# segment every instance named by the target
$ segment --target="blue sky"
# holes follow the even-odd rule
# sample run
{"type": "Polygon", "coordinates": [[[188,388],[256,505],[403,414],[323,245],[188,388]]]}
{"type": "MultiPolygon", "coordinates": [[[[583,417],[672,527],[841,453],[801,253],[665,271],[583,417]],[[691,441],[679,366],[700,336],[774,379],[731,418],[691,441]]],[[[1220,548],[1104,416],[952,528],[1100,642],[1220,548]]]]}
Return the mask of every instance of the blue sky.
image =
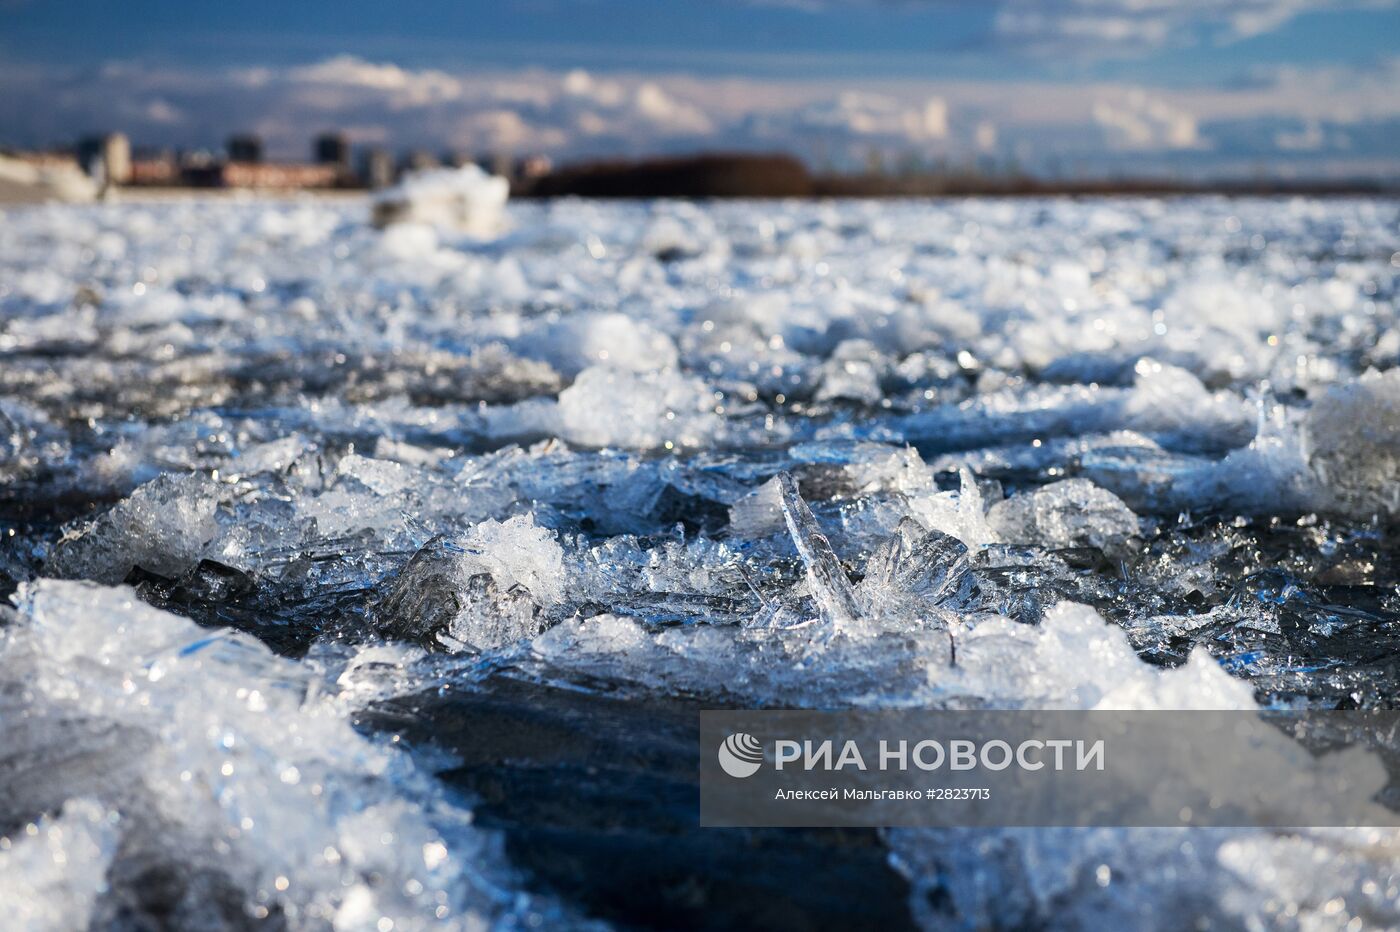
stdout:
{"type": "Polygon", "coordinates": [[[214,146],[233,128],[260,131],[278,153],[301,154],[311,125],[345,125],[361,143],[547,151],[561,158],[710,148],[788,148],[814,161],[857,164],[874,152],[895,159],[1014,160],[1044,170],[1128,170],[1216,173],[1400,174],[1400,3],[1395,0],[544,0],[474,0],[169,2],[165,0],[0,0],[0,142],[39,145],[120,123],[138,139],[161,145],[214,146]]]}

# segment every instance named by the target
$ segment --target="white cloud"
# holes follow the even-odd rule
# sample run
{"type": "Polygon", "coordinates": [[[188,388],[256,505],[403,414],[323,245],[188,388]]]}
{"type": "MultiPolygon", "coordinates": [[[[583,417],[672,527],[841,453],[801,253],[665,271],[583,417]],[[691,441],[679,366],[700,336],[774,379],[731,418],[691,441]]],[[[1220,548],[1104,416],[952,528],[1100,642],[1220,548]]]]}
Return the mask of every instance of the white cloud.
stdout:
{"type": "Polygon", "coordinates": [[[1146,165],[1177,158],[1199,166],[1344,155],[1359,164],[1390,164],[1399,176],[1400,57],[1365,69],[1285,69],[1253,74],[1229,87],[1138,88],[1105,82],[791,80],[524,70],[490,73],[414,69],[342,56],[301,66],[205,70],[115,64],[94,72],[0,65],[0,122],[11,142],[53,143],[105,128],[124,128],[137,143],[219,146],[230,132],[252,130],[264,134],[275,157],[304,157],[314,132],[338,126],[359,143],[472,152],[543,152],[565,159],[728,148],[790,151],[816,162],[857,167],[877,150],[888,162],[1014,154],[1026,165],[1146,165]]]}
{"type": "Polygon", "coordinates": [[[1001,0],[995,20],[995,34],[1008,43],[1051,54],[1135,55],[1171,44],[1189,45],[1209,41],[1219,44],[1272,32],[1302,14],[1318,10],[1375,7],[1378,0],[1001,0]]]}
{"type": "Polygon", "coordinates": [[[1135,89],[1115,99],[1099,99],[1094,103],[1092,113],[1095,122],[1104,130],[1107,144],[1118,150],[1175,150],[1199,148],[1202,144],[1196,118],[1185,110],[1135,89]]]}
{"type": "Polygon", "coordinates": [[[647,82],[640,85],[635,92],[634,103],[637,112],[658,127],[665,127],[677,133],[703,135],[711,133],[715,128],[709,117],[698,108],[673,98],[653,82],[647,82]]]}
{"type": "Polygon", "coordinates": [[[975,143],[979,152],[986,153],[991,153],[996,151],[998,140],[998,133],[995,124],[984,119],[977,124],[974,134],[975,143]]]}
{"type": "MultiPolygon", "coordinates": [[[[994,10],[993,33],[1004,42],[1039,52],[1114,55],[1134,55],[1175,42],[1189,44],[1205,39],[1223,43],[1273,31],[1300,14],[1314,10],[1352,8],[1382,5],[1387,0],[984,0],[994,10]]],[[[815,12],[840,7],[916,7],[954,5],[955,0],[749,0],[756,5],[789,7],[815,12]]]]}
{"type": "Polygon", "coordinates": [[[949,131],[948,122],[948,109],[946,101],[938,98],[930,98],[924,105],[922,112],[915,117],[912,124],[915,133],[924,138],[939,139],[946,137],[949,131]]]}
{"type": "Polygon", "coordinates": [[[1322,148],[1326,141],[1325,135],[1319,123],[1310,120],[1301,130],[1289,131],[1281,130],[1274,135],[1275,144],[1282,149],[1293,151],[1312,151],[1322,148]]]}
{"type": "Polygon", "coordinates": [[[1316,120],[1309,120],[1299,127],[1279,130],[1273,134],[1274,145],[1280,150],[1296,153],[1309,153],[1330,150],[1345,150],[1351,147],[1351,140],[1345,132],[1334,126],[1329,127],[1316,120]]]}
{"type": "Polygon", "coordinates": [[[562,83],[562,90],[567,96],[578,99],[603,108],[615,108],[621,105],[625,96],[622,86],[614,81],[598,79],[581,69],[575,69],[565,76],[562,83]]]}
{"type": "Polygon", "coordinates": [[[457,99],[463,91],[460,82],[446,73],[436,70],[407,70],[396,65],[372,63],[352,56],[338,56],[315,64],[290,69],[285,77],[292,83],[339,87],[384,93],[401,104],[418,106],[457,99]]]}
{"type": "Polygon", "coordinates": [[[145,104],[144,114],[151,122],[161,124],[178,124],[184,119],[184,115],[178,110],[162,99],[156,98],[145,104]]]}
{"type": "Polygon", "coordinates": [[[945,101],[935,96],[909,104],[890,96],[858,91],[844,91],[828,98],[820,98],[794,108],[777,109],[752,114],[747,121],[748,131],[759,138],[776,140],[821,142],[826,149],[849,147],[909,146],[943,141],[949,134],[948,109],[945,101]]]}

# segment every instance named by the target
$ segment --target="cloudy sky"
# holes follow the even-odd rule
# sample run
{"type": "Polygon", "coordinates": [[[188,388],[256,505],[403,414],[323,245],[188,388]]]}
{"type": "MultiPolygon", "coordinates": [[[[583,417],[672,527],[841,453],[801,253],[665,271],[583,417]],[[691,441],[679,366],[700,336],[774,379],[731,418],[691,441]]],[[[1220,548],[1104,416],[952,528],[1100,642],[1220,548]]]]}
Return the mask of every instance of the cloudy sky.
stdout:
{"type": "Polygon", "coordinates": [[[315,131],[338,126],[362,144],[556,155],[562,159],[728,148],[795,151],[816,165],[858,166],[877,153],[885,164],[981,160],[1064,174],[1104,172],[1400,176],[1400,0],[489,0],[238,0],[0,0],[0,144],[43,146],[118,127],[150,146],[217,147],[231,131],[260,132],[274,155],[303,156],[315,131]]]}

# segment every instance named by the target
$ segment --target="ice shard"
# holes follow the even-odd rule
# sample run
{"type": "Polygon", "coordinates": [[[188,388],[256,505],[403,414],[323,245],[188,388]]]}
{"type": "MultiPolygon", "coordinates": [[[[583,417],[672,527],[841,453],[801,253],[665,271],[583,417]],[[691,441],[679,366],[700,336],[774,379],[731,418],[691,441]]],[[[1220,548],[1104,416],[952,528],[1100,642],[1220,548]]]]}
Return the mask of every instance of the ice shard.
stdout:
{"type": "Polygon", "coordinates": [[[837,626],[848,625],[860,618],[862,614],[846,574],[810,509],[800,495],[797,484],[789,473],[778,476],[778,487],[781,497],[781,506],[789,533],[805,568],[809,588],[824,620],[837,626]]]}

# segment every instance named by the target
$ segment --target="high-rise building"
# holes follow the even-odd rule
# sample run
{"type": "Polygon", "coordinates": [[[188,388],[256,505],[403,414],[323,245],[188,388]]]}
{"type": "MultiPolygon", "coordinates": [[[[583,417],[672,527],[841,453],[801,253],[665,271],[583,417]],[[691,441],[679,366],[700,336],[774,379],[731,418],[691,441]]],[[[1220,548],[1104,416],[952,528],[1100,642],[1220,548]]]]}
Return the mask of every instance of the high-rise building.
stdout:
{"type": "Polygon", "coordinates": [[[344,133],[333,131],[328,131],[316,137],[313,148],[314,161],[319,164],[332,164],[337,166],[343,171],[348,172],[350,165],[350,144],[344,133]]]}
{"type": "Polygon", "coordinates": [[[361,169],[361,182],[371,189],[378,189],[393,186],[396,174],[393,154],[383,147],[375,147],[366,151],[362,156],[361,169]]]}
{"type": "Polygon", "coordinates": [[[254,163],[261,162],[263,157],[263,144],[261,138],[254,134],[237,134],[229,137],[226,144],[228,159],[233,162],[254,163]]]}
{"type": "Polygon", "coordinates": [[[131,150],[128,138],[123,133],[110,133],[105,135],[88,137],[80,141],[77,147],[78,162],[92,177],[108,184],[127,184],[131,175],[131,150]]]}
{"type": "Polygon", "coordinates": [[[103,139],[102,152],[106,182],[110,184],[127,184],[131,180],[132,162],[130,142],[126,135],[118,132],[109,134],[103,139]]]}

